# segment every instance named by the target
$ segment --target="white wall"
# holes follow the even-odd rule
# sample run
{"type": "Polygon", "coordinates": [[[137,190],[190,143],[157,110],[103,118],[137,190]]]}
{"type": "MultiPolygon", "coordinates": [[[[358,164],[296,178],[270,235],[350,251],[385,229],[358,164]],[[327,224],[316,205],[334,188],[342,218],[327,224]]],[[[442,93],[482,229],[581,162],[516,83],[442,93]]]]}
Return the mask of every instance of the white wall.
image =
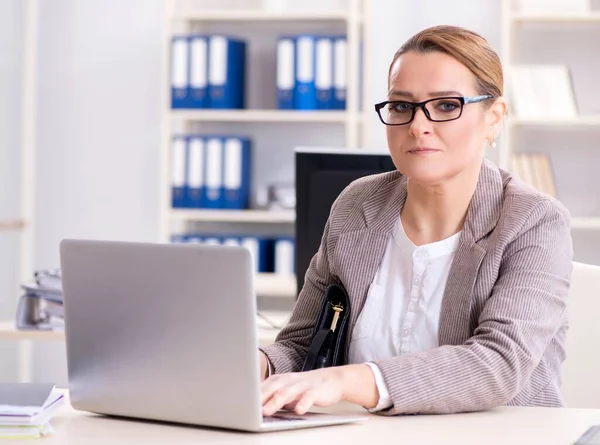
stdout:
{"type": "MultiPolygon", "coordinates": [[[[163,7],[163,0],[54,0],[39,2],[38,81],[37,162],[35,256],[35,268],[58,267],[58,244],[63,237],[82,237],[122,240],[156,240],[158,235],[158,187],[161,111],[160,107],[163,7]]],[[[37,344],[35,373],[36,379],[49,379],[64,382],[64,345],[41,345],[37,344]]]]}
{"type": "MultiPolygon", "coordinates": [[[[22,64],[21,53],[23,42],[23,6],[21,0],[2,0],[0,4],[0,219],[12,219],[19,216],[20,129],[21,97],[21,74],[22,64]]],[[[18,269],[19,237],[18,232],[0,232],[0,319],[4,320],[13,319],[18,295],[18,269]]],[[[0,380],[12,380],[16,378],[16,345],[12,342],[0,342],[0,380]]]]}

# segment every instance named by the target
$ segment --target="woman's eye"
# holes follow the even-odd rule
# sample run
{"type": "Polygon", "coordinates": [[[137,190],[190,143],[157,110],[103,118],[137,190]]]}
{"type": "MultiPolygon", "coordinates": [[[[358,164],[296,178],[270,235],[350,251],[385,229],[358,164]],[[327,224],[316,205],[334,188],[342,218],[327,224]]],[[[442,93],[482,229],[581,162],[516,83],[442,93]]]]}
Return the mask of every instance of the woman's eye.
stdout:
{"type": "Polygon", "coordinates": [[[395,112],[398,112],[402,113],[410,111],[412,107],[411,104],[407,103],[397,103],[393,104],[390,104],[390,109],[395,112]]]}
{"type": "Polygon", "coordinates": [[[448,112],[455,111],[459,106],[457,103],[449,101],[445,101],[447,102],[439,102],[437,108],[438,108],[442,111],[446,111],[448,112]]]}

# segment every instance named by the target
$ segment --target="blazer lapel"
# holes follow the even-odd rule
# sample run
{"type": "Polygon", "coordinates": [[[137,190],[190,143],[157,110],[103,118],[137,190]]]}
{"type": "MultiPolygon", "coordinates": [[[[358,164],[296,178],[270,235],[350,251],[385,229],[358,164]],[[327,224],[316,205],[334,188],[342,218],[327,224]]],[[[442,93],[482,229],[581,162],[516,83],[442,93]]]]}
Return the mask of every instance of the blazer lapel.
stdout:
{"type": "MultiPolygon", "coordinates": [[[[361,215],[364,219],[364,227],[344,232],[339,236],[335,250],[335,269],[350,298],[351,312],[348,327],[350,333],[352,332],[358,317],[365,303],[369,287],[373,280],[385,253],[388,240],[394,229],[399,219],[400,211],[406,199],[407,187],[407,179],[398,173],[371,198],[363,203],[361,215]]],[[[350,344],[347,341],[346,348],[346,353],[350,344]]]]}
{"type": "Polygon", "coordinates": [[[496,166],[486,159],[484,159],[476,189],[468,210],[463,230],[453,261],[446,286],[442,303],[439,325],[439,345],[463,344],[471,335],[470,322],[470,311],[473,289],[478,276],[480,267],[487,252],[482,241],[484,237],[496,227],[500,215],[503,193],[503,185],[500,173],[496,166]]]}

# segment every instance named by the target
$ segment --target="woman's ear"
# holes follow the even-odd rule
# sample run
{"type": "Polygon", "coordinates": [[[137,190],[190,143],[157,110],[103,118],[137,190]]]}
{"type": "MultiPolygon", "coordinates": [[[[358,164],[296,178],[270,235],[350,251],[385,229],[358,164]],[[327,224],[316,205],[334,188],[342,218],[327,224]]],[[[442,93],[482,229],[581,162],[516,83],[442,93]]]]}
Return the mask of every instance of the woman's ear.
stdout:
{"type": "Polygon", "coordinates": [[[508,106],[505,97],[498,97],[487,111],[486,116],[486,139],[493,141],[500,132],[504,117],[507,113],[508,106]]]}

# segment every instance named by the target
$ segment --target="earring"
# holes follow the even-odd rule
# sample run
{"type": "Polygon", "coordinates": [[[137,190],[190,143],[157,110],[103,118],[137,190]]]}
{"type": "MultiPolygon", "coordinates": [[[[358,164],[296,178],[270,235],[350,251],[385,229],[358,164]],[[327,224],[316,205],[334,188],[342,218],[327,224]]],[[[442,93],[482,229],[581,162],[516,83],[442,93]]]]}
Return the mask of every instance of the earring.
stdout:
{"type": "Polygon", "coordinates": [[[489,141],[489,144],[491,148],[496,148],[496,144],[497,145],[495,141],[494,140],[490,140],[492,141],[489,141]]]}

